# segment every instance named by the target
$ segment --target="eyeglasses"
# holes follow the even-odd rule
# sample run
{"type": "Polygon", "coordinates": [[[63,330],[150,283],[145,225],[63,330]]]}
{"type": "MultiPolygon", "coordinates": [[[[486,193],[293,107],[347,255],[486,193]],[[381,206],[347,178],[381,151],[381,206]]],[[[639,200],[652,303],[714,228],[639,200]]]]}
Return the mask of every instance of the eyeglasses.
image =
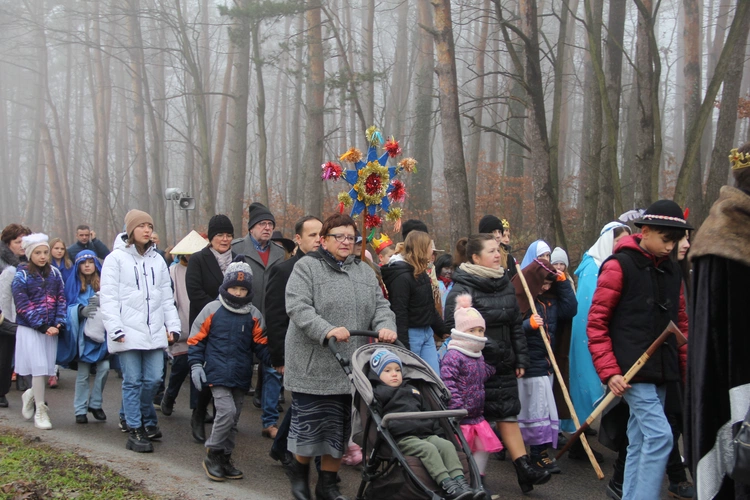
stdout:
{"type": "Polygon", "coordinates": [[[269,227],[273,227],[274,225],[275,224],[271,221],[260,221],[262,222],[258,222],[256,225],[264,228],[269,227]]]}
{"type": "Polygon", "coordinates": [[[329,234],[326,236],[333,237],[337,242],[341,243],[345,241],[349,243],[353,243],[355,241],[355,237],[353,236],[342,234],[329,234]]]}

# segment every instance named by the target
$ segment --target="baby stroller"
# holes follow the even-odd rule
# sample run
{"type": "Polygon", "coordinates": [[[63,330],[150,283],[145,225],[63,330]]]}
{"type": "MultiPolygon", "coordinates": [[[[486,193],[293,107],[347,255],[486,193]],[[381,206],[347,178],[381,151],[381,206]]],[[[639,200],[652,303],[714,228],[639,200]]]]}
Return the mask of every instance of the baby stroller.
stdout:
{"type": "MultiPolygon", "coordinates": [[[[363,452],[362,480],[356,496],[356,500],[406,500],[419,499],[442,500],[441,489],[429,475],[418,458],[403,455],[387,428],[393,420],[439,419],[445,438],[454,444],[463,467],[466,480],[474,490],[482,490],[481,480],[475,461],[457,422],[468,414],[466,410],[446,410],[446,404],[450,399],[450,393],[440,378],[428,364],[401,344],[372,343],[362,346],[355,351],[350,362],[338,352],[335,339],[329,339],[328,346],[355,387],[354,408],[361,422],[360,433],[355,432],[355,440],[362,446],[363,452]],[[368,377],[370,359],[374,351],[380,348],[385,348],[397,354],[403,363],[402,372],[404,380],[408,380],[421,392],[426,403],[432,411],[413,413],[392,413],[384,416],[380,414],[374,400],[372,385],[368,377]]],[[[378,338],[377,332],[361,331],[350,331],[351,335],[378,338]]]]}

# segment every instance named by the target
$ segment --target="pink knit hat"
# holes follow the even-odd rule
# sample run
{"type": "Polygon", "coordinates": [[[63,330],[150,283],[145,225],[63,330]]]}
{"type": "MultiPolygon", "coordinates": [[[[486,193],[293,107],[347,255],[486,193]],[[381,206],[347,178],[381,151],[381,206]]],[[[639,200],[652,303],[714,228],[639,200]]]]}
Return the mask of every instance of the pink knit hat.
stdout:
{"type": "Polygon", "coordinates": [[[472,307],[472,299],[470,294],[461,294],[456,299],[456,307],[454,313],[455,329],[461,332],[467,332],[470,328],[481,327],[486,329],[485,321],[479,312],[472,307]]]}

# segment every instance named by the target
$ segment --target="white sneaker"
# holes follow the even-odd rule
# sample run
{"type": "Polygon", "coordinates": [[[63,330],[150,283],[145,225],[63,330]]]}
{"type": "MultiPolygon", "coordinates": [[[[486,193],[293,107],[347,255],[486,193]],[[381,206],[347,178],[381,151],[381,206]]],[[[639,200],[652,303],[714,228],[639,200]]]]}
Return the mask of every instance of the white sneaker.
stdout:
{"type": "Polygon", "coordinates": [[[25,419],[31,419],[34,415],[34,404],[35,402],[32,389],[27,389],[22,396],[22,404],[23,402],[22,410],[22,414],[25,419]]]}
{"type": "Polygon", "coordinates": [[[48,430],[52,428],[52,426],[48,414],[48,408],[46,404],[43,403],[36,406],[36,412],[34,416],[34,421],[35,427],[44,430],[48,430]]]}

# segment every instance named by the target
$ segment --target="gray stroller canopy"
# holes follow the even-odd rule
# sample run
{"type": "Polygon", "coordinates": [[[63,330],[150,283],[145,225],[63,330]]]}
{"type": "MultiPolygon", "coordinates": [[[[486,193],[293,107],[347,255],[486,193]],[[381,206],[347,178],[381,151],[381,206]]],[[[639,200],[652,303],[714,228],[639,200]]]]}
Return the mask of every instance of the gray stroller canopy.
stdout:
{"type": "Polygon", "coordinates": [[[372,383],[364,372],[369,370],[369,364],[372,354],[378,349],[384,348],[396,354],[402,360],[402,374],[404,379],[419,380],[434,384],[444,399],[449,400],[450,393],[438,374],[421,358],[407,349],[394,344],[382,343],[371,343],[359,347],[354,353],[351,360],[352,380],[356,390],[367,405],[371,405],[373,397],[372,383]]]}

